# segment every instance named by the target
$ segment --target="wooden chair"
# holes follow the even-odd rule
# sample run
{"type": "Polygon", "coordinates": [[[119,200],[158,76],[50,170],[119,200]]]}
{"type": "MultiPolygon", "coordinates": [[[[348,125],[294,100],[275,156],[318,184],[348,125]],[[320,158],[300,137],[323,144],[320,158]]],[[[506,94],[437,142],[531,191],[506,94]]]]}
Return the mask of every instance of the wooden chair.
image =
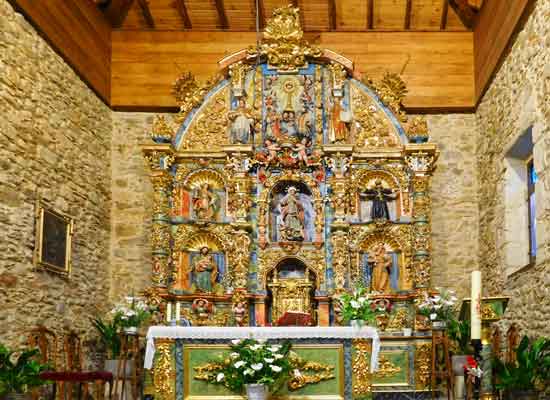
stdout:
{"type": "Polygon", "coordinates": [[[53,399],[55,400],[58,384],[59,386],[59,393],[61,398],[64,399],[68,396],[71,400],[73,396],[73,384],[78,382],[78,398],[87,398],[88,384],[94,382],[96,390],[96,399],[104,399],[104,384],[109,383],[109,399],[112,395],[112,386],[113,376],[110,372],[104,371],[82,371],[82,355],[80,339],[76,333],[70,332],[64,339],[64,358],[66,369],[61,371],[57,370],[45,372],[41,374],[41,378],[55,382],[54,383],[53,399]]]}
{"type": "MultiPolygon", "coordinates": [[[[28,341],[28,345],[33,348],[37,348],[39,351],[39,361],[42,363],[48,364],[51,371],[55,371],[57,368],[58,355],[57,350],[57,338],[54,332],[43,326],[39,326],[29,331],[28,341]]],[[[33,400],[37,400],[40,396],[40,390],[39,388],[32,391],[31,394],[33,400]]],[[[54,400],[55,398],[55,383],[54,385],[54,400]]]]}

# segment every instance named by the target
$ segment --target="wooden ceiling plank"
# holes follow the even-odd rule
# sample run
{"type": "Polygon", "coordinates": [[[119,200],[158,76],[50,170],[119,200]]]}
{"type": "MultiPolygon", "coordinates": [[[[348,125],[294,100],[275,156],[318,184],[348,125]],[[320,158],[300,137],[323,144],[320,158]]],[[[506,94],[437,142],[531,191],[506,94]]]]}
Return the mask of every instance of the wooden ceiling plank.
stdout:
{"type": "Polygon", "coordinates": [[[149,5],[147,0],[138,0],[138,3],[141,9],[143,16],[148,27],[148,28],[153,29],[155,28],[155,25],[153,17],[150,10],[149,5]]]}
{"type": "Polygon", "coordinates": [[[450,5],[459,17],[465,27],[469,29],[473,29],[475,21],[476,14],[473,9],[469,5],[467,0],[448,0],[449,5],[450,5]]]}
{"type": "Polygon", "coordinates": [[[229,28],[229,24],[227,16],[225,9],[223,0],[215,0],[216,12],[217,12],[219,28],[223,30],[225,30],[229,28]]]}
{"type": "Polygon", "coordinates": [[[448,15],[448,0],[442,0],[442,10],[440,24],[440,30],[445,30],[447,25],[448,15]]]}
{"type": "Polygon", "coordinates": [[[374,26],[373,27],[374,19],[374,0],[368,0],[367,3],[367,28],[368,30],[372,30],[374,26]]]}
{"type": "Polygon", "coordinates": [[[181,17],[183,21],[184,28],[187,29],[192,29],[192,24],[185,2],[185,0],[176,0],[175,4],[181,17]]]}
{"type": "Polygon", "coordinates": [[[130,9],[134,1],[135,0],[111,0],[105,8],[102,7],[102,11],[110,23],[113,28],[120,28],[123,24],[130,9]]]}
{"type": "Polygon", "coordinates": [[[406,3],[405,18],[404,25],[404,29],[406,30],[410,30],[411,20],[411,14],[412,4],[412,0],[407,0],[406,3]]]}
{"type": "Polygon", "coordinates": [[[333,31],[336,30],[337,21],[336,8],[336,0],[328,0],[329,12],[329,30],[333,31]]]}
{"type": "Polygon", "coordinates": [[[266,22],[264,1],[262,0],[257,0],[257,10],[259,22],[259,28],[261,32],[264,29],[266,22]]]}

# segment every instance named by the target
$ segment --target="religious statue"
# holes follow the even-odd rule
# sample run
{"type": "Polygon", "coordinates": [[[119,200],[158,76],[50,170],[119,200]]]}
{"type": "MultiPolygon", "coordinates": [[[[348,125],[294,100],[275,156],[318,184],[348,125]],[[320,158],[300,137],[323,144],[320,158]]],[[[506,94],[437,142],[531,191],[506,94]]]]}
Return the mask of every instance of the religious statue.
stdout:
{"type": "Polygon", "coordinates": [[[210,188],[209,183],[203,183],[198,190],[193,200],[193,208],[197,217],[204,220],[210,220],[214,218],[218,209],[218,197],[210,188]]]}
{"type": "Polygon", "coordinates": [[[192,269],[193,275],[193,283],[197,291],[209,293],[212,292],[215,284],[218,273],[218,267],[212,255],[211,255],[208,247],[205,246],[200,249],[200,255],[194,260],[192,269]]]}
{"type": "Polygon", "coordinates": [[[392,263],[391,257],[387,254],[384,243],[378,243],[373,249],[372,254],[369,254],[369,262],[371,269],[371,288],[374,292],[383,293],[387,293],[390,288],[390,275],[392,263]]]}
{"type": "Polygon", "coordinates": [[[304,234],[305,224],[304,208],[298,196],[296,187],[292,186],[287,189],[287,195],[282,198],[280,202],[281,212],[281,223],[279,227],[282,241],[303,241],[305,236],[304,234]]]}
{"type": "Polygon", "coordinates": [[[233,311],[234,318],[237,326],[245,326],[246,322],[246,316],[248,311],[246,307],[245,306],[244,302],[240,301],[234,305],[232,312],[233,311]]]}
{"type": "Polygon", "coordinates": [[[247,107],[245,99],[242,97],[238,99],[238,107],[228,113],[228,118],[230,122],[230,134],[232,142],[235,143],[245,144],[249,142],[253,131],[255,121],[252,110],[248,107],[247,107]]]}
{"type": "Polygon", "coordinates": [[[381,219],[389,220],[389,212],[387,202],[393,200],[395,200],[396,196],[391,189],[384,188],[380,179],[377,179],[373,188],[365,190],[362,195],[368,197],[371,201],[372,199],[371,217],[372,220],[381,219]]]}
{"type": "Polygon", "coordinates": [[[348,124],[351,120],[349,113],[342,105],[342,99],[335,96],[334,103],[332,108],[331,117],[330,141],[334,143],[343,142],[346,142],[349,131],[348,124]]]}
{"type": "Polygon", "coordinates": [[[207,299],[198,298],[193,301],[191,308],[192,311],[195,316],[194,323],[200,326],[206,325],[212,313],[212,305],[207,299]]]}

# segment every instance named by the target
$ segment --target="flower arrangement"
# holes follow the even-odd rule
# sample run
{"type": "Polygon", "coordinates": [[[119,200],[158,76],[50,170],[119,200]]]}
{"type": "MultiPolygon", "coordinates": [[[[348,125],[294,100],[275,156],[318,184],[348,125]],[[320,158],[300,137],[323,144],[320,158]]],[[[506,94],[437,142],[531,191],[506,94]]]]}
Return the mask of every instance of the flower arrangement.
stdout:
{"type": "Polygon", "coordinates": [[[152,309],[142,300],[133,296],[127,296],[123,304],[116,305],[111,311],[113,315],[113,321],[123,328],[138,327],[150,318],[152,309]]]}
{"type": "Polygon", "coordinates": [[[483,372],[476,361],[473,356],[467,356],[466,360],[466,364],[463,367],[465,375],[469,381],[470,381],[474,384],[476,379],[480,379],[483,373],[483,372]]]}
{"type": "Polygon", "coordinates": [[[454,313],[455,305],[458,299],[457,298],[454,291],[442,288],[440,289],[436,288],[440,294],[436,295],[429,295],[425,291],[424,298],[421,302],[417,299],[419,313],[428,317],[433,321],[441,321],[448,322],[454,320],[454,313]]]}
{"type": "Polygon", "coordinates": [[[291,367],[288,355],[292,345],[288,341],[281,344],[269,344],[265,341],[250,339],[240,340],[235,338],[230,346],[230,354],[226,357],[209,364],[209,368],[205,372],[205,380],[211,383],[223,385],[238,395],[244,391],[245,385],[254,384],[264,384],[271,390],[278,388],[289,378],[291,367]]]}
{"type": "Polygon", "coordinates": [[[386,304],[382,305],[372,301],[367,293],[365,287],[359,286],[351,293],[344,293],[338,297],[341,305],[341,312],[344,321],[360,320],[370,324],[374,323],[377,315],[381,312],[385,312],[386,304]],[[385,307],[383,311],[381,307],[385,307]]]}

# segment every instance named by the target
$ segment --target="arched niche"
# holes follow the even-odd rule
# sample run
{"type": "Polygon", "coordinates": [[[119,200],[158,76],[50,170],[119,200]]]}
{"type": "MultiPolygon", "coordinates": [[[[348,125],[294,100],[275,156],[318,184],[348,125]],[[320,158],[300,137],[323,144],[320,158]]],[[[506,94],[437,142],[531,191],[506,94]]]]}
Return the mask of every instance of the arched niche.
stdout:
{"type": "Polygon", "coordinates": [[[229,274],[227,258],[227,249],[223,240],[213,233],[207,232],[199,232],[189,236],[185,241],[176,243],[173,254],[175,268],[171,290],[184,293],[199,293],[207,295],[222,294],[229,290],[228,284],[229,274]]]}
{"type": "Polygon", "coordinates": [[[318,282],[317,272],[313,269],[308,267],[304,260],[297,257],[293,257],[289,256],[282,259],[266,274],[267,294],[266,304],[270,322],[275,323],[286,312],[296,312],[309,314],[313,321],[315,316],[313,311],[316,307],[314,301],[315,290],[318,282]]]}
{"type": "Polygon", "coordinates": [[[227,183],[225,177],[217,170],[210,168],[201,168],[190,172],[185,176],[175,181],[173,196],[173,216],[176,222],[199,221],[224,222],[227,218],[227,183]]]}

